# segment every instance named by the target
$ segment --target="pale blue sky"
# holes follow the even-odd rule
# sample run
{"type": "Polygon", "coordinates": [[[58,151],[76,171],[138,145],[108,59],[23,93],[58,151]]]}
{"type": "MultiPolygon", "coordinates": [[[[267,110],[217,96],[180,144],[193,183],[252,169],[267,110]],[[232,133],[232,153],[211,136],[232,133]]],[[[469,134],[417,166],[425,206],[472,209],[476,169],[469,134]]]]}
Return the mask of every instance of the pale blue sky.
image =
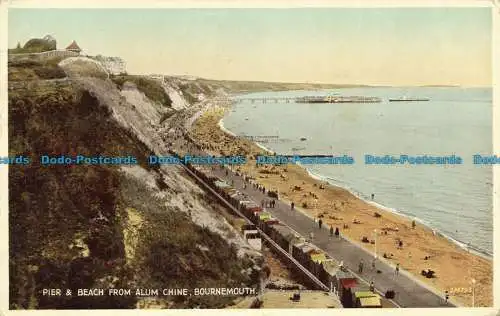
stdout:
{"type": "Polygon", "coordinates": [[[483,86],[491,84],[491,11],[487,8],[376,8],[367,9],[306,8],[300,9],[69,9],[10,9],[9,14],[9,47],[15,47],[18,41],[23,44],[30,38],[51,34],[57,39],[59,48],[64,48],[74,39],[88,53],[123,57],[126,61],[129,73],[187,74],[218,79],[262,80],[276,81],[410,85],[433,84],[458,84],[466,86],[483,86]]]}

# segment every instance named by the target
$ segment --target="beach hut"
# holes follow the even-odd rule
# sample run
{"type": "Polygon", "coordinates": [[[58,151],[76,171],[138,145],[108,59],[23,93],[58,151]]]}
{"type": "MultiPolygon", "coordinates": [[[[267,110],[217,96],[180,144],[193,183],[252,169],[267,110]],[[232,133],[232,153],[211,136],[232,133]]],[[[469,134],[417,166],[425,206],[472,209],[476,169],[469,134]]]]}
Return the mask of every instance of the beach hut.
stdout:
{"type": "Polygon", "coordinates": [[[316,263],[321,263],[327,260],[326,254],[318,250],[311,250],[309,253],[312,261],[316,263]]]}
{"type": "Polygon", "coordinates": [[[274,226],[275,225],[279,224],[279,220],[275,218],[271,217],[272,218],[269,218],[262,220],[261,225],[262,223],[262,228],[266,234],[270,234],[272,229],[274,226]]]}
{"type": "Polygon", "coordinates": [[[335,276],[337,287],[339,293],[339,297],[344,307],[349,308],[354,307],[353,296],[352,297],[353,290],[358,284],[357,278],[349,272],[346,272],[339,269],[336,273],[335,276]]]}
{"type": "Polygon", "coordinates": [[[266,212],[263,211],[258,214],[259,221],[263,221],[267,219],[271,219],[271,214],[267,212],[266,212]]]}
{"type": "Polygon", "coordinates": [[[277,225],[273,225],[271,230],[269,234],[272,239],[277,243],[284,249],[288,251],[290,251],[290,243],[294,241],[298,241],[298,239],[293,230],[292,231],[289,227],[282,224],[275,224],[277,225]]]}
{"type": "Polygon", "coordinates": [[[355,291],[354,294],[355,307],[362,308],[381,308],[382,306],[381,299],[379,295],[370,291],[355,291]]]}
{"type": "Polygon", "coordinates": [[[330,287],[332,291],[334,288],[338,293],[338,286],[335,279],[335,275],[336,273],[339,269],[338,264],[335,260],[331,258],[327,258],[326,260],[321,263],[322,268],[318,276],[319,280],[330,287]]]}
{"type": "Polygon", "coordinates": [[[216,180],[214,183],[215,186],[220,189],[230,187],[230,185],[224,181],[220,180],[216,180]]]}
{"type": "Polygon", "coordinates": [[[260,234],[255,225],[248,224],[244,224],[241,229],[245,240],[246,240],[251,247],[257,250],[262,250],[262,242],[260,234]]]}
{"type": "Polygon", "coordinates": [[[323,269],[322,264],[324,262],[328,259],[325,253],[317,249],[315,249],[308,252],[309,256],[309,260],[308,267],[310,272],[317,277],[319,277],[323,269]]]}
{"type": "Polygon", "coordinates": [[[292,249],[293,257],[300,263],[309,270],[310,270],[312,261],[309,252],[316,249],[314,246],[306,242],[305,243],[297,244],[293,246],[293,251],[292,249]]]}

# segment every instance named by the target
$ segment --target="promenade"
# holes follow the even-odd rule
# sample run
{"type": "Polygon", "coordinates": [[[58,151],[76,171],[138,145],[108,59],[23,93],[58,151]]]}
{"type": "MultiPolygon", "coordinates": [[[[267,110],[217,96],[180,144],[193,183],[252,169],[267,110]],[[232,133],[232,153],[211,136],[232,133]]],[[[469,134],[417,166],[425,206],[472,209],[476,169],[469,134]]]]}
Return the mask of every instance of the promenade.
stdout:
{"type": "MultiPolygon", "coordinates": [[[[450,302],[445,302],[443,293],[437,293],[402,269],[397,276],[394,267],[383,261],[376,260],[376,269],[372,271],[371,264],[374,258],[374,254],[349,241],[329,236],[328,227],[319,228],[312,218],[297,210],[291,210],[290,206],[282,201],[277,201],[275,208],[267,208],[266,210],[283,223],[287,225],[303,236],[308,237],[311,232],[315,233],[313,243],[337,261],[343,261],[343,265],[368,284],[373,281],[377,291],[384,293],[389,289],[394,290],[396,294],[393,300],[399,307],[456,307],[450,302]],[[358,273],[358,266],[362,259],[364,267],[362,274],[358,273]],[[379,269],[382,273],[375,273],[379,269]]],[[[237,190],[247,195],[258,204],[264,199],[270,199],[267,195],[256,189],[248,182],[245,189],[243,178],[228,170],[217,167],[211,172],[215,175],[229,183],[237,190]]],[[[182,151],[186,150],[195,155],[207,155],[179,138],[177,145],[182,145],[182,151]]]]}

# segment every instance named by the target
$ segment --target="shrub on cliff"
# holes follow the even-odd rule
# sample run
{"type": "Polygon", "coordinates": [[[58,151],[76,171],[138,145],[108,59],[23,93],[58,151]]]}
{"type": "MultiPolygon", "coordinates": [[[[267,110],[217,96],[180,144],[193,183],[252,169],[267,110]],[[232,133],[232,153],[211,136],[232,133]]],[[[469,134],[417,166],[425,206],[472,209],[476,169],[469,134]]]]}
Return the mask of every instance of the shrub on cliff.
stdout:
{"type": "Polygon", "coordinates": [[[21,59],[22,60],[12,61],[8,61],[8,77],[9,81],[19,81],[37,79],[55,79],[67,77],[64,71],[58,64],[61,60],[61,58],[53,58],[42,60],[35,60],[31,58],[21,59]]]}
{"type": "MultiPolygon", "coordinates": [[[[9,94],[9,154],[31,156],[33,162],[28,165],[11,165],[9,170],[9,304],[11,309],[24,308],[44,309],[133,308],[137,299],[133,297],[89,297],[43,296],[40,290],[44,288],[74,289],[79,288],[111,288],[109,279],[119,279],[112,285],[117,288],[133,288],[139,281],[144,288],[165,288],[169,286],[239,286],[253,282],[243,271],[251,266],[253,262],[238,259],[234,248],[218,235],[196,225],[182,212],[167,207],[153,196],[144,183],[131,181],[119,171],[119,166],[41,166],[37,161],[40,154],[58,155],[113,156],[136,156],[144,169],[153,170],[143,157],[153,153],[129,131],[123,129],[111,117],[110,109],[102,105],[87,91],[81,91],[71,87],[58,88],[49,86],[37,91],[15,91],[9,94]],[[137,251],[138,265],[127,263],[123,230],[126,206],[139,209],[149,224],[138,235],[141,239],[137,251]],[[76,247],[70,247],[79,235],[90,251],[84,256],[76,247]],[[106,217],[105,221],[96,221],[101,216],[106,217]]],[[[175,303],[177,307],[220,307],[231,303],[232,297],[180,298],[175,303]]]]}
{"type": "MultiPolygon", "coordinates": [[[[139,157],[147,151],[146,147],[129,133],[123,131],[110,117],[109,111],[87,92],[76,91],[69,88],[45,88],[39,91],[17,91],[9,94],[9,150],[11,156],[23,154],[32,157],[32,163],[28,165],[14,165],[9,168],[9,202],[10,308],[69,308],[80,303],[55,297],[42,297],[39,288],[66,288],[77,280],[69,274],[74,260],[80,256],[78,249],[69,247],[74,241],[76,235],[82,235],[90,250],[89,277],[81,280],[90,287],[99,280],[113,272],[109,269],[99,269],[105,262],[124,257],[124,247],[119,218],[120,202],[119,193],[121,185],[117,166],[41,166],[38,161],[40,154],[64,155],[115,156],[130,155],[139,157]],[[107,218],[107,222],[95,223],[94,219],[100,214],[107,218]],[[34,265],[38,271],[30,273],[27,267],[34,265]]],[[[105,301],[101,303],[109,308],[134,305],[133,299],[126,302],[105,301]]],[[[128,281],[124,278],[124,287],[128,281]]]]}
{"type": "Polygon", "coordinates": [[[135,84],[138,90],[145,94],[151,101],[158,103],[166,107],[171,107],[172,101],[159,82],[145,77],[140,76],[126,75],[112,76],[111,78],[118,86],[121,90],[123,87],[125,82],[129,81],[135,84]]]}
{"type": "Polygon", "coordinates": [[[46,41],[48,40],[33,38],[35,39],[30,39],[23,47],[23,51],[25,52],[34,53],[48,51],[57,49],[56,48],[56,42],[54,41],[46,41]]]}

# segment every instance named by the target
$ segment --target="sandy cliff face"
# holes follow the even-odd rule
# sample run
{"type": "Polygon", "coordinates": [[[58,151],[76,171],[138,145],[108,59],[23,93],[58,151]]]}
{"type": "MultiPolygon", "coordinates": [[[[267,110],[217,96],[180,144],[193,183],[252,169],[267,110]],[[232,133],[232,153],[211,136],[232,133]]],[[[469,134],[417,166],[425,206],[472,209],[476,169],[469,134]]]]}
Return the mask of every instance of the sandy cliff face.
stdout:
{"type": "MultiPolygon", "coordinates": [[[[86,166],[43,168],[36,166],[10,168],[9,175],[11,209],[8,216],[11,227],[10,300],[11,308],[126,308],[149,305],[133,299],[128,300],[84,298],[44,298],[37,294],[38,289],[49,287],[61,288],[86,287],[159,288],[255,285],[254,272],[260,269],[260,254],[252,250],[219,212],[218,206],[177,166],[150,166],[145,162],[148,154],[163,156],[169,154],[164,138],[167,131],[182,123],[190,104],[178,91],[169,94],[179,110],[158,104],[133,87],[126,91],[120,90],[95,63],[78,59],[61,64],[69,78],[63,87],[49,80],[33,89],[16,89],[9,97],[10,154],[49,152],[56,154],[115,155],[131,154],[137,157],[139,164],[131,167],[113,166],[86,166]]],[[[221,307],[231,303],[231,298],[186,298],[175,302],[156,302],[154,306],[193,307],[221,307]]]]}

